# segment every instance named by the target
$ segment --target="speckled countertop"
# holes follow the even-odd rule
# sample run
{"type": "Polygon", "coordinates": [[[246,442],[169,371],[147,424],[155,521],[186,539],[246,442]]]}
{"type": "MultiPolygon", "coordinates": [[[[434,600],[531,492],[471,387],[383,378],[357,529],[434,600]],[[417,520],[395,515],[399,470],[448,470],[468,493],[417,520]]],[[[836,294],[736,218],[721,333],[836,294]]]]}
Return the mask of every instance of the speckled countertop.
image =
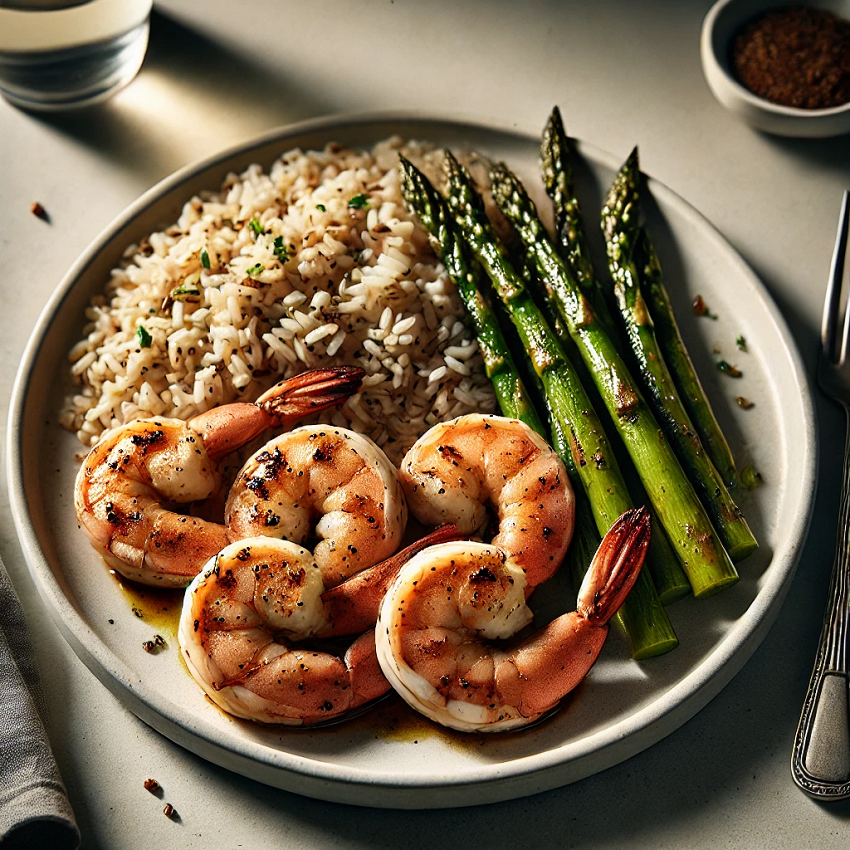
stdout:
{"type": "MultiPolygon", "coordinates": [[[[16,366],[37,316],[58,281],[89,241],[138,195],[178,167],[283,123],[334,113],[412,108],[476,116],[529,130],[541,127],[554,103],[559,104],[572,133],[622,157],[639,141],[643,168],[681,194],[713,222],[760,275],[786,317],[811,375],[815,360],[820,312],[841,190],[850,187],[849,139],[785,140],[754,133],[713,101],[700,72],[699,28],[710,3],[544,2],[411,3],[393,0],[296,3],[167,0],[156,5],[148,55],[138,80],[108,104],[81,114],[45,117],[23,114],[0,100],[0,282],[5,320],[0,342],[3,422],[16,366]],[[30,203],[40,200],[52,217],[49,225],[29,213],[30,203]]],[[[174,745],[136,719],[94,678],[65,644],[35,592],[14,532],[3,476],[0,510],[0,551],[25,605],[49,701],[51,740],[88,848],[430,847],[457,842],[494,847],[690,848],[695,847],[845,848],[848,843],[850,804],[819,805],[802,796],[789,777],[791,744],[812,663],[827,588],[838,502],[843,423],[838,409],[818,396],[820,470],[813,523],[790,594],[765,642],[726,689],[685,726],[642,754],[582,782],[530,798],[489,806],[438,812],[376,811],[315,801],[245,780],[174,745]],[[181,819],[170,822],[141,784],[150,775],[161,781],[181,819]]]]}

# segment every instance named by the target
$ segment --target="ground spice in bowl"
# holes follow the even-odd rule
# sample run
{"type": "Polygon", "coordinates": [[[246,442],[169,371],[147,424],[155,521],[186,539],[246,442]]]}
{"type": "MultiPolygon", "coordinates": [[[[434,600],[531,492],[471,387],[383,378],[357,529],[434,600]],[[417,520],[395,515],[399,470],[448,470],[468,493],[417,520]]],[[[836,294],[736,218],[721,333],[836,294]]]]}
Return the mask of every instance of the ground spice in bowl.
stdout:
{"type": "Polygon", "coordinates": [[[738,81],[751,92],[776,104],[806,109],[826,109],[850,102],[850,23],[828,12],[814,8],[790,7],[769,12],[748,22],[732,41],[731,67],[738,81]]]}

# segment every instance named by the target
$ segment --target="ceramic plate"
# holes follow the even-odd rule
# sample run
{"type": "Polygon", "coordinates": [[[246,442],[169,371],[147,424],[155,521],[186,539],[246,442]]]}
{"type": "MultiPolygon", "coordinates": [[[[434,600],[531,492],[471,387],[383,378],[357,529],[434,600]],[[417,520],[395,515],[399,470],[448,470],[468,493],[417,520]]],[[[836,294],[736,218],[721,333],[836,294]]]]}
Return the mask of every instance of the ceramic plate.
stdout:
{"type": "MultiPolygon", "coordinates": [[[[317,798],[363,805],[412,808],[470,805],[521,796],[566,784],[622,761],[664,737],[696,713],[734,676],[764,637],[790,585],[814,498],[816,453],[812,403],[799,356],[783,320],[761,284],[727,242],[686,202],[652,179],[647,215],[687,341],[740,465],[753,462],[763,475],[764,486],[743,496],[742,506],[762,547],[740,566],[741,581],[725,593],[704,601],[683,600],[669,609],[681,646],[662,658],[636,664],[613,632],[591,674],[552,718],[519,734],[485,737],[455,734],[430,726],[392,696],[358,718],[323,729],[295,730],[252,725],[226,717],[204,698],[180,661],[175,632],[178,598],[125,589],[111,576],[78,529],[73,511],[73,484],[82,446],[57,424],[70,348],[79,335],[88,298],[100,291],[127,245],[175,221],[183,202],[200,189],[217,189],[225,174],[257,161],[267,168],[280,153],[293,147],[321,148],[331,140],[362,147],[393,134],[477,150],[513,166],[543,208],[545,201],[537,174],[537,138],[515,131],[469,122],[393,115],[317,121],[285,128],[176,173],[142,196],[93,243],[67,275],[39,320],[20,367],[11,405],[8,463],[12,508],[28,563],[41,594],[66,639],[88,667],[135,714],[175,742],[220,765],[263,782],[317,798]],[[721,356],[740,367],[744,376],[736,381],[718,372],[713,364],[721,356]],[[689,303],[700,293],[718,320],[694,317],[689,303]],[[166,651],[148,655],[141,644],[158,632],[167,640],[166,651]],[[744,411],[734,403],[737,396],[748,397],[756,406],[744,411]],[[743,335],[749,352],[737,350],[735,340],[743,335]]],[[[582,144],[586,164],[576,177],[587,219],[592,222],[620,159],[582,144]]],[[[567,605],[567,591],[557,583],[545,595],[550,606],[567,605]]]]}

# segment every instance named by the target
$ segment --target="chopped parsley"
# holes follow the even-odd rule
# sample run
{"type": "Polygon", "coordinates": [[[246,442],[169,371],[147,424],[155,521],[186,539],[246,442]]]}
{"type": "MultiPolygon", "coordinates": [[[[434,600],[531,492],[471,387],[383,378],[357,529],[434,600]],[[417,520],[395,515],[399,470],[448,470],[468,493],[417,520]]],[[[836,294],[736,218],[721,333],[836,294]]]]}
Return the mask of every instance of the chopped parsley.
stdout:
{"type": "Polygon", "coordinates": [[[325,205],[321,204],[317,204],[317,209],[322,212],[326,212],[327,210],[325,205]]]}
{"type": "Polygon", "coordinates": [[[348,208],[360,209],[364,209],[368,207],[368,198],[366,194],[358,194],[350,199],[348,203],[348,208]]]}
{"type": "Polygon", "coordinates": [[[264,265],[259,263],[249,268],[248,268],[246,273],[250,276],[258,274],[264,271],[264,265]]]}
{"type": "Polygon", "coordinates": [[[205,247],[201,252],[200,257],[201,263],[204,269],[210,269],[211,267],[209,255],[205,247]]]}
{"type": "Polygon", "coordinates": [[[201,299],[201,291],[196,287],[185,282],[175,287],[170,293],[171,300],[178,301],[199,302],[201,299]]]}
{"type": "Polygon", "coordinates": [[[741,335],[736,338],[736,344],[738,348],[742,351],[747,352],[748,348],[745,338],[741,335]]]}
{"type": "Polygon", "coordinates": [[[276,236],[273,242],[273,252],[280,262],[283,263],[289,259],[289,253],[287,248],[283,243],[283,236],[276,236]]]}
{"type": "Polygon", "coordinates": [[[152,336],[143,325],[138,325],[136,333],[139,345],[142,348],[149,348],[152,343],[152,336]]]}
{"type": "Polygon", "coordinates": [[[255,235],[258,236],[262,235],[264,232],[264,228],[258,216],[254,214],[254,217],[248,222],[248,226],[255,235]]]}

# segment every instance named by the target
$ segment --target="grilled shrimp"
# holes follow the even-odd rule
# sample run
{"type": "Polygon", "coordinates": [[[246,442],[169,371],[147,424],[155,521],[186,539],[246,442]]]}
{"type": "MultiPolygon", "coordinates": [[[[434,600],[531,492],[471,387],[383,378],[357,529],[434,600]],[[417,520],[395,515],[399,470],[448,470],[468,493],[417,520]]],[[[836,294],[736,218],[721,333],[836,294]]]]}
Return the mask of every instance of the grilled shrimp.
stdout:
{"type": "Polygon", "coordinates": [[[386,693],[390,687],[380,670],[375,653],[374,625],[384,587],[408,559],[431,544],[458,536],[453,526],[435,532],[382,563],[368,569],[324,595],[321,571],[309,551],[289,541],[261,536],[235,542],[214,556],[190,585],[185,596],[178,633],[179,643],[191,675],[221,709],[245,719],[293,725],[309,724],[336,718],[386,693]],[[342,658],[329,653],[299,648],[291,644],[311,636],[359,634],[342,658]]]}
{"type": "Polygon", "coordinates": [[[389,687],[374,656],[374,633],[370,630],[353,642],[342,659],[329,653],[291,647],[282,636],[307,634],[319,625],[319,599],[323,589],[321,574],[309,551],[291,542],[261,536],[232,543],[215,555],[187,589],[177,636],[189,671],[214,703],[229,713],[245,719],[292,725],[312,724],[338,716],[385,693],[389,687]]]}
{"type": "Polygon", "coordinates": [[[529,427],[520,421],[492,415],[470,414],[433,427],[420,438],[403,458],[399,474],[412,514],[421,522],[431,525],[455,523],[460,533],[468,536],[481,535],[487,530],[491,510],[498,521],[498,532],[492,539],[493,545],[503,550],[512,563],[525,572],[527,593],[554,574],[560,566],[570,541],[574,522],[574,498],[563,463],[547,443],[529,427]]]}
{"type": "Polygon", "coordinates": [[[640,571],[650,537],[649,516],[643,508],[625,513],[604,537],[579,590],[577,610],[559,617],[532,636],[512,645],[494,645],[489,642],[508,638],[531,621],[531,613],[525,603],[528,579],[504,550],[492,545],[470,542],[445,543],[425,549],[404,566],[382,602],[376,633],[376,648],[381,669],[396,691],[415,709],[439,723],[463,731],[496,732],[522,727],[540,718],[581,682],[597,659],[607,634],[607,623],[625,599],[640,571]]]}
{"type": "Polygon", "coordinates": [[[368,438],[344,428],[318,425],[301,427],[273,439],[251,457],[239,473],[227,499],[225,519],[233,539],[260,536],[278,537],[302,545],[316,539],[313,554],[326,588],[332,587],[350,576],[387,558],[397,549],[403,535],[407,519],[407,505],[398,481],[397,470],[381,449],[368,438]]]}
{"type": "Polygon", "coordinates": [[[321,598],[323,609],[323,624],[314,633],[321,637],[358,634],[373,626],[376,622],[383,597],[405,563],[421,551],[430,546],[462,538],[454,524],[447,524],[439,528],[382,562],[361,571],[323,593],[321,598]]]}
{"type": "Polygon", "coordinates": [[[109,566],[126,577],[146,584],[184,587],[211,556],[231,540],[226,526],[172,511],[167,505],[191,503],[208,497],[218,488],[217,461],[272,426],[287,427],[315,412],[340,403],[357,390],[364,372],[359,368],[340,367],[304,373],[275,385],[254,404],[236,403],[214,408],[187,421],[159,418],[134,421],[108,432],[89,453],[76,477],[75,506],[79,523],[109,566]]]}

